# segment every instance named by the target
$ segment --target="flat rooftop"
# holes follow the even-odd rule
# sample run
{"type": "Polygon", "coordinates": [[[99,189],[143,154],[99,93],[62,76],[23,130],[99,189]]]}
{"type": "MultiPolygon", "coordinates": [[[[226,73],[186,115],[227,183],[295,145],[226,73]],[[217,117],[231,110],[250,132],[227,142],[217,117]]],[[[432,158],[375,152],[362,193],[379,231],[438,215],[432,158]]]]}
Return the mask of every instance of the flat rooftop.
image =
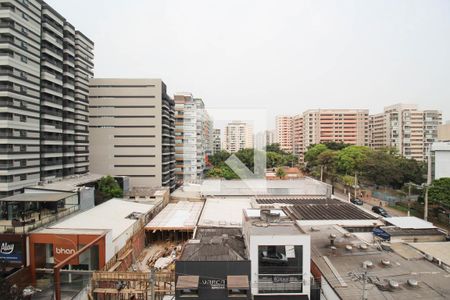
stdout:
{"type": "Polygon", "coordinates": [[[209,197],[205,202],[202,213],[198,222],[198,226],[205,227],[230,227],[241,228],[242,226],[243,210],[247,208],[251,208],[251,197],[229,197],[225,198],[217,197],[209,197]]]}
{"type": "Polygon", "coordinates": [[[322,195],[299,195],[285,196],[268,195],[264,196],[256,196],[255,199],[256,204],[263,206],[268,205],[280,204],[280,206],[284,206],[302,204],[300,205],[309,204],[332,204],[341,203],[342,201],[336,199],[332,199],[322,195]]]}
{"type": "Polygon", "coordinates": [[[212,179],[204,180],[201,185],[201,191],[203,196],[244,196],[267,195],[322,195],[326,196],[331,194],[331,186],[327,184],[311,178],[309,177],[304,177],[299,179],[281,180],[249,179],[250,180],[230,180],[212,179]]]}
{"type": "Polygon", "coordinates": [[[203,201],[180,201],[176,203],[170,203],[149,222],[145,227],[146,230],[193,230],[197,224],[201,212],[203,207],[204,203],[203,201]]]}
{"type": "Polygon", "coordinates": [[[404,216],[406,217],[393,217],[385,218],[385,221],[390,224],[399,228],[406,229],[428,229],[437,228],[430,222],[428,222],[422,219],[415,217],[412,216],[408,217],[404,216]]]}
{"type": "Polygon", "coordinates": [[[124,232],[134,224],[137,220],[132,214],[136,216],[150,212],[154,207],[154,205],[137,203],[114,198],[95,207],[72,216],[67,219],[46,228],[48,230],[57,230],[70,230],[74,232],[86,230],[111,230],[113,240],[120,236],[124,232]]]}
{"type": "Polygon", "coordinates": [[[245,209],[244,214],[245,222],[247,222],[250,234],[253,235],[264,235],[268,236],[273,235],[302,235],[304,234],[300,229],[282,210],[278,209],[270,209],[270,214],[279,214],[280,216],[279,221],[273,222],[267,222],[261,219],[261,209],[245,209]]]}
{"type": "Polygon", "coordinates": [[[299,204],[291,206],[287,206],[283,209],[286,214],[297,220],[375,220],[379,218],[361,209],[350,203],[336,200],[338,202],[322,203],[314,203],[312,202],[304,204],[299,204]]]}
{"type": "Polygon", "coordinates": [[[11,196],[0,199],[0,202],[4,201],[5,202],[55,202],[66,199],[66,198],[77,195],[74,193],[63,193],[65,192],[57,193],[42,193],[38,192],[40,193],[24,193],[11,196]]]}
{"type": "Polygon", "coordinates": [[[232,261],[247,260],[245,249],[245,245],[241,230],[236,228],[199,228],[196,233],[196,236],[186,244],[179,260],[184,261],[232,261]]]}
{"type": "Polygon", "coordinates": [[[72,192],[76,191],[79,187],[87,184],[93,182],[100,180],[104,175],[96,174],[86,174],[84,175],[75,175],[72,177],[60,179],[40,185],[25,188],[28,189],[51,190],[66,192],[72,192]]]}
{"type": "Polygon", "coordinates": [[[450,242],[423,242],[421,243],[410,243],[409,245],[421,252],[421,253],[430,255],[434,258],[441,261],[443,263],[450,267],[450,242]]]}
{"type": "Polygon", "coordinates": [[[341,299],[361,299],[363,286],[362,275],[366,270],[368,274],[368,281],[367,285],[368,299],[375,300],[395,299],[399,300],[422,299],[448,299],[450,295],[450,287],[448,273],[434,264],[424,259],[407,260],[394,252],[380,250],[376,247],[361,240],[354,234],[349,233],[340,226],[332,225],[315,226],[313,232],[309,226],[302,226],[303,230],[308,232],[311,237],[311,254],[312,260],[317,267],[329,286],[336,292],[341,299]],[[336,250],[332,250],[330,246],[330,234],[336,235],[335,244],[336,250]],[[395,281],[400,285],[396,288],[389,287],[389,281],[395,281]],[[415,287],[408,284],[408,280],[416,280],[419,284],[415,287]],[[372,267],[363,268],[363,262],[372,262],[372,267]],[[348,245],[352,246],[351,250],[345,249],[348,245]]]}

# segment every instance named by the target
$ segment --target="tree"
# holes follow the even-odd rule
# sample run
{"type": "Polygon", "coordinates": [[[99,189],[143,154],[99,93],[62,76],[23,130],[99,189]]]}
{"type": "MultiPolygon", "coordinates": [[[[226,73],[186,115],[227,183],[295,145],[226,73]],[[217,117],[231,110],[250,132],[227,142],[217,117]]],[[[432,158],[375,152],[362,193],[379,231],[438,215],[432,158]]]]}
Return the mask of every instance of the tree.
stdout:
{"type": "Polygon", "coordinates": [[[433,181],[432,184],[429,189],[429,198],[430,202],[433,202],[442,204],[448,207],[450,207],[450,178],[446,177],[448,178],[441,178],[433,181]]]}
{"type": "Polygon", "coordinates": [[[211,169],[206,173],[206,177],[211,178],[223,178],[227,180],[238,179],[239,179],[238,175],[227,165],[226,164],[222,164],[211,169]]]}
{"type": "Polygon", "coordinates": [[[310,169],[315,166],[317,165],[317,159],[320,154],[329,149],[323,144],[317,144],[310,147],[309,148],[305,154],[304,157],[305,162],[307,162],[307,168],[310,169]]]}
{"type": "Polygon", "coordinates": [[[123,192],[118,183],[112,176],[108,175],[101,178],[98,184],[98,187],[101,194],[106,198],[115,198],[115,197],[119,198],[123,197],[123,192]]]}
{"type": "Polygon", "coordinates": [[[373,151],[369,152],[365,161],[362,176],[367,182],[373,183],[379,186],[392,186],[396,183],[402,181],[402,176],[397,167],[397,158],[392,155],[386,151],[381,150],[377,151],[373,151]]]}
{"type": "Polygon", "coordinates": [[[222,150],[208,157],[209,162],[214,166],[217,166],[225,162],[231,155],[230,153],[225,150],[222,150]]]}
{"type": "Polygon", "coordinates": [[[338,172],[345,175],[354,174],[355,172],[363,170],[364,164],[371,150],[367,147],[363,146],[349,146],[339,151],[337,155],[336,165],[338,172]]]}
{"type": "Polygon", "coordinates": [[[330,177],[331,181],[334,181],[336,176],[336,170],[335,166],[337,154],[337,152],[333,150],[326,150],[324,151],[318,155],[317,160],[318,165],[323,169],[324,174],[328,175],[330,177]]]}
{"type": "Polygon", "coordinates": [[[282,167],[279,167],[276,171],[276,176],[280,178],[281,179],[283,179],[286,175],[286,173],[282,167]]]}
{"type": "Polygon", "coordinates": [[[339,142],[333,141],[329,142],[325,142],[321,144],[324,144],[328,149],[333,150],[337,150],[335,151],[341,150],[351,145],[349,144],[344,143],[341,141],[339,142]]]}
{"type": "Polygon", "coordinates": [[[283,155],[288,154],[285,151],[280,148],[280,144],[276,143],[272,144],[270,144],[265,147],[266,152],[274,152],[283,155]]]}

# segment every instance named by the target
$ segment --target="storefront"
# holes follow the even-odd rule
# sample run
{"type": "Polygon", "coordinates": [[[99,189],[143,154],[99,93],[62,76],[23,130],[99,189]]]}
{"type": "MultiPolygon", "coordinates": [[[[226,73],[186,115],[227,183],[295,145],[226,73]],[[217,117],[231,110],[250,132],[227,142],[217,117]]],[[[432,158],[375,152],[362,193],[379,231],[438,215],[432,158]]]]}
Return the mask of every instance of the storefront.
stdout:
{"type": "MultiPolygon", "coordinates": [[[[37,233],[30,234],[29,241],[30,263],[31,274],[33,283],[36,283],[36,274],[41,271],[44,273],[48,270],[52,270],[54,266],[63,261],[76,252],[84,246],[90,243],[103,234],[105,230],[77,230],[45,229],[37,233]]],[[[87,250],[71,260],[65,268],[71,270],[99,270],[106,264],[106,252],[108,236],[110,239],[110,231],[108,234],[94,245],[87,250]]]]}
{"type": "Polygon", "coordinates": [[[7,267],[18,268],[22,267],[26,265],[26,235],[16,234],[0,234],[0,261],[3,261],[7,267]]]}

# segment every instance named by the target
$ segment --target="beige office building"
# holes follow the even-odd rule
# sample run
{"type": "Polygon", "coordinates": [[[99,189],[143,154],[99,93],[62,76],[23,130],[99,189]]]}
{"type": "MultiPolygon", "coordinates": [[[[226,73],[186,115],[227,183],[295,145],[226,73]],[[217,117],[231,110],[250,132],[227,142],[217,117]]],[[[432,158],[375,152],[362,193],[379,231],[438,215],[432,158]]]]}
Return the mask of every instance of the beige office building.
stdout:
{"type": "Polygon", "coordinates": [[[166,186],[175,189],[175,175],[174,102],[166,93],[166,85],[159,79],[102,79],[96,78],[91,80],[89,93],[90,103],[90,119],[89,130],[91,171],[95,173],[128,176],[130,180],[130,187],[155,187],[166,186]]]}
{"type": "Polygon", "coordinates": [[[383,113],[370,116],[369,127],[369,145],[374,149],[380,149],[390,147],[395,148],[400,155],[422,161],[426,159],[428,153],[432,143],[437,140],[439,126],[442,122],[442,115],[440,111],[434,110],[418,110],[417,106],[412,104],[398,104],[386,107],[383,113]]]}
{"type": "Polygon", "coordinates": [[[362,146],[368,145],[368,119],[369,111],[365,109],[316,109],[303,112],[303,149],[305,150],[311,145],[326,142],[342,142],[348,144],[362,146]]]}
{"type": "Polygon", "coordinates": [[[276,132],[275,130],[276,138],[275,136],[276,143],[278,143],[281,149],[287,152],[292,153],[293,151],[293,117],[289,116],[277,116],[276,119],[276,132]]]}
{"type": "Polygon", "coordinates": [[[225,128],[224,133],[224,146],[225,150],[229,152],[234,153],[246,148],[253,148],[253,141],[254,139],[253,134],[253,130],[251,125],[245,122],[239,121],[234,121],[229,123],[225,128]]]}

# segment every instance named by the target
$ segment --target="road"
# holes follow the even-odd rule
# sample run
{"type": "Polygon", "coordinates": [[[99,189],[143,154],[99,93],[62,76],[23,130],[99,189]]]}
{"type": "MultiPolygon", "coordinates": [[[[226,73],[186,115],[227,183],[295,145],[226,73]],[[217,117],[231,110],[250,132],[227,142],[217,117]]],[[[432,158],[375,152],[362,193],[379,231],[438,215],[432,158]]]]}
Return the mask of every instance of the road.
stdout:
{"type": "MultiPolygon", "coordinates": [[[[406,216],[406,213],[391,208],[387,206],[383,206],[384,209],[392,216],[406,216]]],[[[372,212],[372,208],[374,205],[378,205],[378,203],[376,204],[371,204],[366,201],[368,200],[362,199],[364,203],[362,206],[355,205],[375,215],[380,216],[372,212]]],[[[348,196],[335,190],[334,197],[339,200],[348,202],[348,196]]]]}

